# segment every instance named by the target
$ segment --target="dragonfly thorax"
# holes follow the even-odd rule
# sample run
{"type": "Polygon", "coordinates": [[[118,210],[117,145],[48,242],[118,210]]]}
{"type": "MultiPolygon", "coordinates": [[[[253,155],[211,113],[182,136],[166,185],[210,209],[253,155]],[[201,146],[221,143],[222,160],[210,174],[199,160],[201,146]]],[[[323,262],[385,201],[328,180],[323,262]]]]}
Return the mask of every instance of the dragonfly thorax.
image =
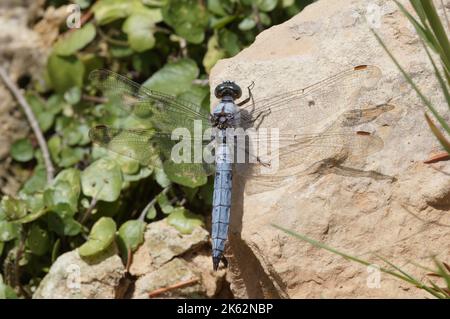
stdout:
{"type": "Polygon", "coordinates": [[[215,107],[211,116],[211,122],[212,126],[220,129],[224,129],[236,127],[238,122],[237,109],[236,105],[231,97],[227,96],[227,97],[222,98],[221,102],[215,107]]]}

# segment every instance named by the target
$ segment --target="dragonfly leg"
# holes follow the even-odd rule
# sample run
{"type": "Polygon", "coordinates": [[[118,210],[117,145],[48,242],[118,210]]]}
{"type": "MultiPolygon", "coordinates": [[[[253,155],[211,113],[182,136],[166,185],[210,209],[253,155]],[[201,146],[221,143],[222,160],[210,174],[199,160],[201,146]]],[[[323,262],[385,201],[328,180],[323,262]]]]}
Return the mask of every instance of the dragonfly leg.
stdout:
{"type": "Polygon", "coordinates": [[[252,112],[254,109],[254,102],[253,95],[251,91],[254,88],[255,84],[253,80],[252,83],[247,87],[248,93],[248,97],[237,104],[239,106],[241,106],[247,103],[251,100],[252,102],[252,112]]]}

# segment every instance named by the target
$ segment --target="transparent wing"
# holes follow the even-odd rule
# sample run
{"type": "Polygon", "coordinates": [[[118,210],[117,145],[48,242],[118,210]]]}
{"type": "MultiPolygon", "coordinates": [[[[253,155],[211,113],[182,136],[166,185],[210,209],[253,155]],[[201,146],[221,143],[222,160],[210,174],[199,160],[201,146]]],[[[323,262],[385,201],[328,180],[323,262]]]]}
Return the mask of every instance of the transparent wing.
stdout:
{"type": "Polygon", "coordinates": [[[278,127],[283,130],[296,130],[300,128],[306,128],[319,122],[325,119],[335,119],[345,111],[355,108],[355,105],[361,91],[372,87],[377,83],[381,76],[381,72],[377,66],[361,65],[341,72],[321,81],[301,89],[259,100],[251,101],[244,106],[240,108],[241,120],[243,128],[254,127],[278,127]]]}
{"type": "MultiPolygon", "coordinates": [[[[194,152],[193,147],[199,147],[200,153],[206,147],[212,142],[201,140],[195,140],[190,138],[185,141],[186,148],[182,149],[177,154],[172,154],[175,145],[183,141],[181,140],[173,140],[171,134],[158,132],[153,129],[137,129],[129,130],[127,129],[113,128],[103,125],[98,125],[90,130],[89,135],[91,140],[96,144],[118,154],[138,160],[143,165],[152,165],[159,162],[160,156],[165,160],[176,162],[183,159],[183,151],[187,151],[193,156],[194,152]],[[177,160],[174,156],[180,156],[177,160]]],[[[193,158],[185,164],[184,169],[189,163],[189,170],[194,173],[201,170],[208,175],[212,174],[214,170],[213,162],[208,163],[204,162],[202,157],[197,162],[193,158]]]]}
{"type": "Polygon", "coordinates": [[[394,105],[384,104],[376,107],[349,111],[342,114],[338,119],[327,126],[319,133],[305,134],[294,131],[282,131],[274,136],[267,130],[256,130],[254,135],[237,137],[235,150],[237,154],[236,173],[245,176],[249,184],[255,184],[264,185],[264,190],[278,187],[288,179],[294,176],[302,175],[317,163],[325,161],[329,164],[342,162],[347,160],[360,161],[372,154],[381,150],[384,144],[381,138],[367,132],[357,130],[356,126],[360,124],[370,122],[383,113],[393,109],[394,105]],[[245,161],[239,160],[239,152],[245,153],[245,161]]]}
{"type": "Polygon", "coordinates": [[[90,73],[89,78],[93,86],[99,89],[107,98],[112,100],[118,104],[127,112],[141,119],[147,120],[151,127],[158,129],[159,132],[170,133],[175,129],[181,127],[186,127],[193,130],[195,124],[206,130],[209,125],[209,113],[201,107],[189,102],[180,100],[175,97],[148,89],[132,81],[125,77],[108,70],[96,70],[90,73]]]}

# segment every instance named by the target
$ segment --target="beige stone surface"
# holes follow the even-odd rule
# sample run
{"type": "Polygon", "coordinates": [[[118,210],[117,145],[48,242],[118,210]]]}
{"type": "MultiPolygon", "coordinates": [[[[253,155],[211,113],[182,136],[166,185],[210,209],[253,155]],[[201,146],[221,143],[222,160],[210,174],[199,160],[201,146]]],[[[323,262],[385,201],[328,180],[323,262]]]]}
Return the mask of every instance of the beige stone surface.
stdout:
{"type": "MultiPolygon", "coordinates": [[[[221,61],[213,68],[210,79],[212,88],[224,80],[235,80],[243,89],[254,80],[253,94],[256,100],[304,87],[353,66],[364,64],[375,65],[382,71],[377,85],[363,92],[365,96],[357,101],[369,106],[387,103],[394,105],[393,109],[362,125],[361,130],[370,132],[381,138],[384,143],[382,150],[356,163],[348,163],[350,168],[379,173],[354,176],[331,170],[316,170],[283,183],[280,187],[263,193],[245,194],[249,184],[241,177],[234,177],[233,202],[229,243],[230,265],[228,275],[234,297],[317,298],[422,298],[430,295],[382,273],[379,286],[370,284],[373,277],[372,270],[294,238],[274,228],[269,224],[274,223],[325,243],[344,252],[364,258],[378,265],[384,265],[374,254],[379,254],[420,279],[426,279],[426,272],[413,264],[432,266],[431,255],[436,255],[441,261],[449,261],[450,237],[450,201],[449,162],[423,164],[425,160],[440,150],[439,144],[428,128],[423,115],[426,109],[370,31],[369,26],[373,27],[417,84],[443,114],[449,114],[430,64],[413,28],[392,1],[352,1],[322,0],[311,5],[290,20],[261,33],[253,44],[234,57],[221,61]],[[391,178],[375,178],[383,175],[391,178]]],[[[271,124],[284,126],[292,117],[287,109],[284,117],[271,124]]],[[[343,111],[352,106],[342,103],[339,110],[343,111]]],[[[409,8],[408,1],[400,1],[409,8]]]]}
{"type": "Polygon", "coordinates": [[[115,247],[112,246],[109,250],[94,259],[85,260],[81,258],[76,250],[61,255],[53,264],[49,272],[41,282],[33,297],[35,299],[110,299],[115,298],[117,290],[125,272],[125,268],[119,256],[117,255],[115,247]]]}
{"type": "Polygon", "coordinates": [[[212,272],[208,233],[203,227],[196,227],[191,234],[181,234],[173,227],[167,224],[166,219],[148,224],[144,242],[133,255],[133,259],[130,269],[130,274],[136,278],[133,291],[131,297],[140,299],[147,298],[149,293],[158,289],[167,287],[196,278],[198,282],[183,288],[171,290],[159,297],[171,298],[180,297],[214,297],[221,292],[226,271],[212,272]]]}

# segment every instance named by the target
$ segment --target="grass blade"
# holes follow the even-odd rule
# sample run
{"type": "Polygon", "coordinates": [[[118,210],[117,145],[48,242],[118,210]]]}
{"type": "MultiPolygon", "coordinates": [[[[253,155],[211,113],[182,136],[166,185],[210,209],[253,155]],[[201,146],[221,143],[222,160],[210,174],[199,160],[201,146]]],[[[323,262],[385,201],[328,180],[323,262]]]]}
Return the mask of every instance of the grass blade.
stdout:
{"type": "Polygon", "coordinates": [[[449,142],[442,133],[436,126],[430,118],[426,113],[424,113],[425,117],[426,120],[432,132],[435,136],[446,151],[450,154],[450,144],[449,142]]]}
{"type": "Polygon", "coordinates": [[[403,75],[407,81],[413,88],[419,96],[423,102],[428,108],[438,121],[443,128],[448,132],[450,132],[450,128],[448,125],[435,109],[431,103],[422,93],[408,74],[403,69],[395,58],[387,48],[381,39],[376,32],[372,30],[373,33],[380,44],[384,49],[392,60],[403,75]]]}

